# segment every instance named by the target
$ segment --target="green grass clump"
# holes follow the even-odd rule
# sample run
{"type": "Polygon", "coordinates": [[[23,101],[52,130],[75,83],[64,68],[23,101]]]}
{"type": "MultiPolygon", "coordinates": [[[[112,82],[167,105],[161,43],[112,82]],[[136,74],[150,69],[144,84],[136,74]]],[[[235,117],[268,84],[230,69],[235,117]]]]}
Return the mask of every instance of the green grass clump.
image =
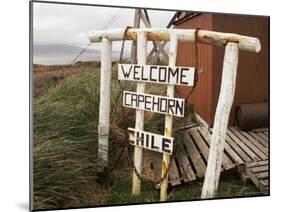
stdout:
{"type": "MultiPolygon", "coordinates": [[[[262,195],[255,186],[251,183],[246,184],[241,181],[238,176],[232,173],[231,173],[221,176],[220,180],[217,194],[217,198],[237,197],[250,196],[262,195]]],[[[183,187],[176,189],[172,190],[169,196],[169,200],[171,201],[176,200],[198,200],[201,198],[201,194],[203,185],[203,181],[195,181],[197,182],[190,183],[183,187]]]]}
{"type": "MultiPolygon", "coordinates": [[[[99,184],[96,173],[97,169],[98,133],[100,71],[98,66],[80,64],[78,72],[64,79],[48,90],[45,95],[41,95],[34,99],[33,112],[33,179],[34,209],[60,208],[132,203],[155,202],[159,201],[159,193],[151,184],[143,183],[141,196],[136,197],[131,195],[132,170],[127,158],[132,156],[130,151],[117,160],[117,156],[126,144],[126,128],[135,126],[135,110],[122,107],[123,90],[136,91],[136,83],[126,81],[119,83],[117,79],[117,64],[113,68],[111,92],[110,136],[109,140],[110,152],[109,166],[118,166],[104,181],[109,183],[99,184]]],[[[252,185],[246,186],[237,179],[227,178],[220,180],[219,197],[251,195],[258,193],[252,185]]],[[[202,182],[195,182],[169,192],[168,201],[199,199],[202,187],[202,182]]],[[[154,133],[163,134],[164,128],[164,115],[155,113],[145,112],[145,130],[154,133]]],[[[166,91],[165,86],[154,84],[146,84],[146,93],[165,95],[166,91]]],[[[180,126],[187,119],[174,118],[174,127],[180,126]]],[[[185,112],[192,113],[193,108],[189,107],[185,112]]]]}
{"type": "MultiPolygon", "coordinates": [[[[96,183],[97,142],[99,105],[99,94],[100,74],[98,68],[87,67],[80,70],[78,74],[70,76],[54,88],[49,90],[47,94],[34,100],[33,122],[34,132],[34,145],[33,149],[34,163],[34,204],[35,208],[54,208],[59,207],[96,205],[105,203],[107,194],[103,187],[96,183]]],[[[117,66],[114,65],[111,88],[111,104],[110,137],[109,141],[112,152],[110,162],[114,161],[118,147],[123,146],[127,127],[134,127],[135,115],[135,110],[122,107],[122,95],[123,89],[135,91],[136,83],[122,82],[122,88],[117,80],[117,66]]],[[[164,116],[154,113],[146,113],[145,118],[146,122],[145,127],[151,131],[160,133],[163,129],[164,125],[164,116]]],[[[164,94],[165,90],[163,86],[157,86],[147,86],[146,92],[156,94],[164,94]]]]}

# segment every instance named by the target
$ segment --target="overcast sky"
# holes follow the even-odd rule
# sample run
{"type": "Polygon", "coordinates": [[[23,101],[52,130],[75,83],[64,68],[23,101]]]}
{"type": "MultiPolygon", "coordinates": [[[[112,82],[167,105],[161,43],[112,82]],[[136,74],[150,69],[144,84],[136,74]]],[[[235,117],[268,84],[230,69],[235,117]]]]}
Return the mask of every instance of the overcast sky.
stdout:
{"type": "MultiPolygon", "coordinates": [[[[33,15],[34,25],[34,44],[67,44],[71,45],[84,46],[88,44],[87,32],[94,30],[102,30],[107,24],[107,28],[124,28],[129,25],[133,25],[134,9],[118,8],[107,7],[87,6],[67,5],[43,3],[34,3],[34,11],[33,15]],[[113,21],[108,25],[109,20],[114,17],[113,21]]],[[[148,10],[151,22],[153,27],[161,27],[165,28],[175,12],[164,11],[148,10]]],[[[115,43],[113,46],[113,50],[120,51],[120,42],[115,43]]],[[[99,44],[95,44],[90,46],[92,48],[99,49],[99,44]]]]}

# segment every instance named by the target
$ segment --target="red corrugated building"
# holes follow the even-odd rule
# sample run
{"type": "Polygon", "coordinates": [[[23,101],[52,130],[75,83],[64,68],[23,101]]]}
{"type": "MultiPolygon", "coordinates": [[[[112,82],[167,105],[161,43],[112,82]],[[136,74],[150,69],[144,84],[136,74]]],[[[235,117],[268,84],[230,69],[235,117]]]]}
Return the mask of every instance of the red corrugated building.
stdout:
{"type": "MultiPolygon", "coordinates": [[[[260,53],[254,53],[239,51],[239,61],[237,77],[236,90],[235,98],[230,116],[229,125],[235,125],[235,109],[239,104],[267,102],[269,98],[268,90],[269,78],[269,17],[257,16],[203,13],[176,25],[176,28],[183,29],[193,29],[198,27],[202,29],[223,32],[236,33],[260,38],[262,49],[260,53]]],[[[190,101],[194,104],[196,112],[212,127],[220,89],[224,51],[223,47],[214,46],[203,44],[199,44],[199,66],[203,71],[199,76],[198,83],[195,90],[190,99],[190,101]]],[[[178,49],[177,66],[195,66],[195,57],[194,44],[190,43],[179,43],[178,49]]],[[[189,90],[185,87],[178,86],[176,91],[184,98],[189,90]]]]}

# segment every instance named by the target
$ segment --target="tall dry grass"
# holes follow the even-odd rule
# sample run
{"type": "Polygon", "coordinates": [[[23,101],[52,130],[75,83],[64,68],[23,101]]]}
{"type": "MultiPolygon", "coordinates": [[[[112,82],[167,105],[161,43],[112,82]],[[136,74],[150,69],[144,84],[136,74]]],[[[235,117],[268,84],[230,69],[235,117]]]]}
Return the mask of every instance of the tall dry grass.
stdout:
{"type": "MultiPolygon", "coordinates": [[[[99,68],[84,67],[75,75],[70,76],[64,80],[54,88],[50,89],[47,94],[35,99],[33,115],[34,137],[33,155],[34,161],[34,204],[35,208],[57,208],[96,205],[105,203],[109,194],[105,188],[97,183],[96,171],[97,151],[97,136],[99,105],[99,91],[100,77],[99,68]]],[[[134,127],[135,115],[135,110],[122,107],[122,95],[123,89],[135,91],[136,87],[136,83],[128,82],[122,82],[122,87],[117,80],[117,64],[113,68],[113,78],[111,86],[111,107],[110,130],[110,162],[114,162],[114,158],[124,144],[124,140],[127,127],[134,127]]],[[[157,133],[162,133],[164,126],[164,115],[153,113],[145,113],[145,130],[157,133]]],[[[166,91],[162,85],[147,85],[146,92],[148,93],[164,95],[166,91]]]]}
{"type": "MultiPolygon", "coordinates": [[[[122,107],[122,89],[135,91],[137,83],[127,82],[121,82],[122,87],[117,80],[117,65],[114,66],[111,87],[111,105],[110,128],[110,161],[110,166],[115,166],[119,168],[113,171],[103,184],[99,184],[96,173],[97,167],[97,135],[99,104],[99,91],[100,75],[98,66],[81,63],[77,73],[61,80],[57,85],[49,87],[45,95],[36,97],[33,106],[33,127],[34,131],[33,140],[33,171],[34,209],[60,208],[92,206],[106,204],[119,204],[157,201],[160,194],[144,183],[142,194],[139,198],[130,196],[131,186],[131,171],[126,154],[117,160],[115,160],[124,147],[127,127],[134,127],[135,117],[135,110],[122,107]]],[[[236,185],[239,181],[228,178],[218,195],[223,196],[233,196],[254,195],[258,193],[254,186],[236,185]]],[[[151,132],[162,134],[164,130],[164,115],[145,112],[145,130],[151,132]]],[[[186,187],[170,195],[170,200],[182,200],[199,198],[202,185],[195,185],[186,187]]],[[[149,83],[146,88],[146,93],[165,95],[166,90],[164,86],[149,83]]],[[[174,123],[175,128],[189,121],[189,115],[184,118],[175,118],[174,123]]],[[[189,106],[186,110],[187,115],[193,113],[193,108],[189,106]]],[[[175,134],[177,142],[181,142],[180,134],[175,134]]],[[[53,69],[60,70],[60,66],[53,69]]]]}

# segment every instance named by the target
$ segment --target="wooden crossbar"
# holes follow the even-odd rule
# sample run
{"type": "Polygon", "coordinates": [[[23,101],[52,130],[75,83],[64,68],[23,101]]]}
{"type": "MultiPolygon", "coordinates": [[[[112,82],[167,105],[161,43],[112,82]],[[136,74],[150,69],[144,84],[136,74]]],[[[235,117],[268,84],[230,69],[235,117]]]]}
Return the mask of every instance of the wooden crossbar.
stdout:
{"type": "MultiPolygon", "coordinates": [[[[259,39],[254,37],[245,36],[237,34],[231,33],[226,33],[204,30],[199,30],[198,35],[198,42],[215,45],[224,46],[229,42],[237,42],[239,49],[246,51],[253,52],[259,52],[261,49],[261,45],[259,39]]],[[[179,29],[145,28],[140,29],[138,28],[130,28],[125,34],[125,40],[137,40],[137,32],[143,32],[147,33],[147,41],[170,41],[170,34],[172,33],[176,35],[179,41],[194,42],[195,40],[195,29],[179,29]]],[[[113,29],[109,30],[97,31],[89,32],[89,38],[90,42],[100,42],[103,37],[105,37],[112,41],[119,41],[124,39],[124,29],[113,29]]]]}

